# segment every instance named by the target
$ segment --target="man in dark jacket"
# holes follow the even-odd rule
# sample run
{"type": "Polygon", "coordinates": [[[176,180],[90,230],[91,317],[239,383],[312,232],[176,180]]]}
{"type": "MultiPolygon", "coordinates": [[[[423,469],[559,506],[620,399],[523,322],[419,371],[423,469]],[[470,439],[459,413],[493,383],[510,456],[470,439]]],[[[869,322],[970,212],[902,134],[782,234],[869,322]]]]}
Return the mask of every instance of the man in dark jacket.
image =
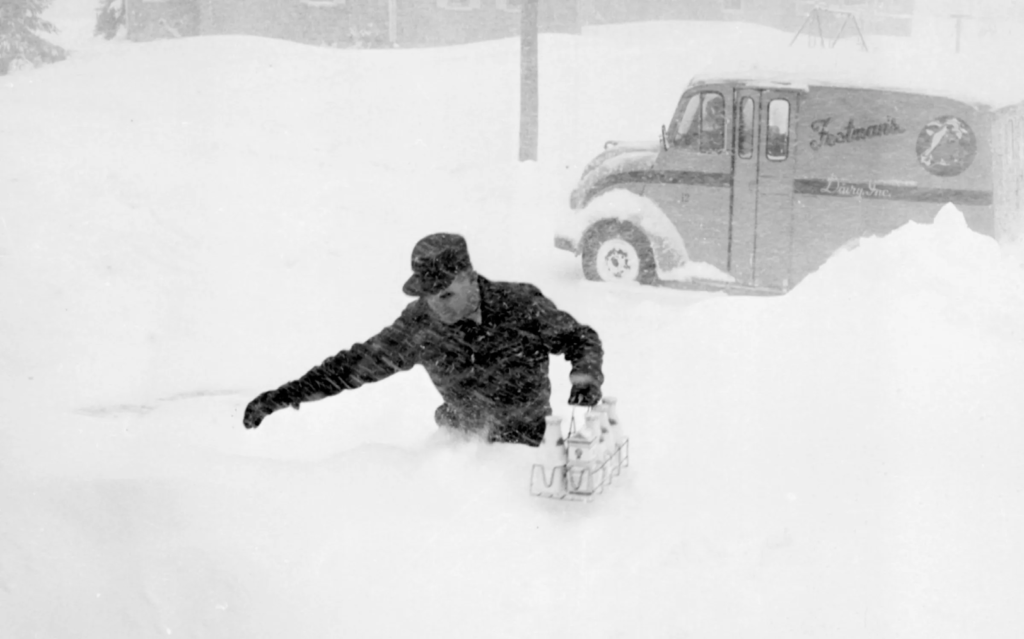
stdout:
{"type": "Polygon", "coordinates": [[[434,412],[437,425],[481,433],[490,441],[539,444],[544,432],[544,417],[550,414],[549,354],[562,354],[572,363],[570,404],[592,406],[600,400],[602,349],[597,333],[562,311],[530,284],[491,282],[474,272],[464,239],[458,235],[441,233],[428,236],[417,243],[412,254],[412,275],[402,290],[416,298],[393,324],[365,342],[332,356],[297,380],[260,395],[247,406],[244,417],[245,428],[256,428],[266,416],[281,408],[323,398],[379,380],[419,364],[425,368],[445,403],[434,412]]]}

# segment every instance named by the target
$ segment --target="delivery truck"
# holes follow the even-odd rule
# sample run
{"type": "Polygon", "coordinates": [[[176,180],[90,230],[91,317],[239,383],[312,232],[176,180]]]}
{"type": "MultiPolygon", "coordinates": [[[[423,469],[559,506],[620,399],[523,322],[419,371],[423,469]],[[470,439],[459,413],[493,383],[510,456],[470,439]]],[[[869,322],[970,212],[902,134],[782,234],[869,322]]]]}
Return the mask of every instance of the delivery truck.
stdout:
{"type": "Polygon", "coordinates": [[[985,106],[942,95],[907,90],[803,79],[761,73],[700,76],[690,80],[669,123],[661,129],[660,140],[648,143],[611,142],[588,164],[570,198],[571,214],[556,230],[555,245],[578,254],[588,279],[649,283],[672,281],[695,287],[741,292],[785,293],[824,263],[834,252],[865,236],[883,235],[910,221],[930,222],[942,206],[951,201],[962,211],[971,229],[991,236],[994,231],[990,110],[985,106]]]}

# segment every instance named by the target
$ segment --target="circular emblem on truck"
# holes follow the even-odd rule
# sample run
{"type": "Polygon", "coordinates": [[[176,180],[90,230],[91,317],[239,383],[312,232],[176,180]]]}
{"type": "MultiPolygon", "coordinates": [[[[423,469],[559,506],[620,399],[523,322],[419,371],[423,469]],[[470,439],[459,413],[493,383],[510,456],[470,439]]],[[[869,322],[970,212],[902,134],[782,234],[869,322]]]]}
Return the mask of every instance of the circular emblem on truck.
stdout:
{"type": "Polygon", "coordinates": [[[977,151],[977,141],[974,133],[965,121],[954,116],[942,116],[931,121],[923,128],[918,137],[916,147],[917,156],[921,165],[932,174],[943,177],[958,175],[968,168],[973,161],[977,151]]]}

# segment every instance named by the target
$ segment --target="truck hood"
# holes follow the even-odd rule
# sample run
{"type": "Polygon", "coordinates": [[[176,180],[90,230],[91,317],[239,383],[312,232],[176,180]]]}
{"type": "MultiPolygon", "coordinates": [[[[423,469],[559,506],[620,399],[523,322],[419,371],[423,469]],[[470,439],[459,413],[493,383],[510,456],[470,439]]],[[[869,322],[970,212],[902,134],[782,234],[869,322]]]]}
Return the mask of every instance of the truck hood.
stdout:
{"type": "Polygon", "coordinates": [[[618,142],[612,141],[605,144],[605,150],[588,163],[577,186],[573,191],[570,202],[573,209],[579,208],[586,199],[587,194],[604,178],[617,173],[651,170],[661,149],[659,142],[618,142]]]}

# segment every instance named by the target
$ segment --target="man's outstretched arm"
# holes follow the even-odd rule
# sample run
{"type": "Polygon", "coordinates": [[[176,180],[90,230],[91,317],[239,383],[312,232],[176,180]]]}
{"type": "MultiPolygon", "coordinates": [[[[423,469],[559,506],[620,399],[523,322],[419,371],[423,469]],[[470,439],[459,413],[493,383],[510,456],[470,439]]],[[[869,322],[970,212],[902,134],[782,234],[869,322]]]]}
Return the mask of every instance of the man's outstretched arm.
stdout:
{"type": "Polygon", "coordinates": [[[396,322],[365,342],[359,343],[328,358],[298,379],[261,394],[247,406],[243,420],[245,428],[257,428],[264,418],[277,410],[290,406],[297,409],[301,403],[318,400],[373,382],[382,380],[397,372],[411,369],[417,362],[415,343],[416,322],[410,312],[405,312],[396,322]]]}

